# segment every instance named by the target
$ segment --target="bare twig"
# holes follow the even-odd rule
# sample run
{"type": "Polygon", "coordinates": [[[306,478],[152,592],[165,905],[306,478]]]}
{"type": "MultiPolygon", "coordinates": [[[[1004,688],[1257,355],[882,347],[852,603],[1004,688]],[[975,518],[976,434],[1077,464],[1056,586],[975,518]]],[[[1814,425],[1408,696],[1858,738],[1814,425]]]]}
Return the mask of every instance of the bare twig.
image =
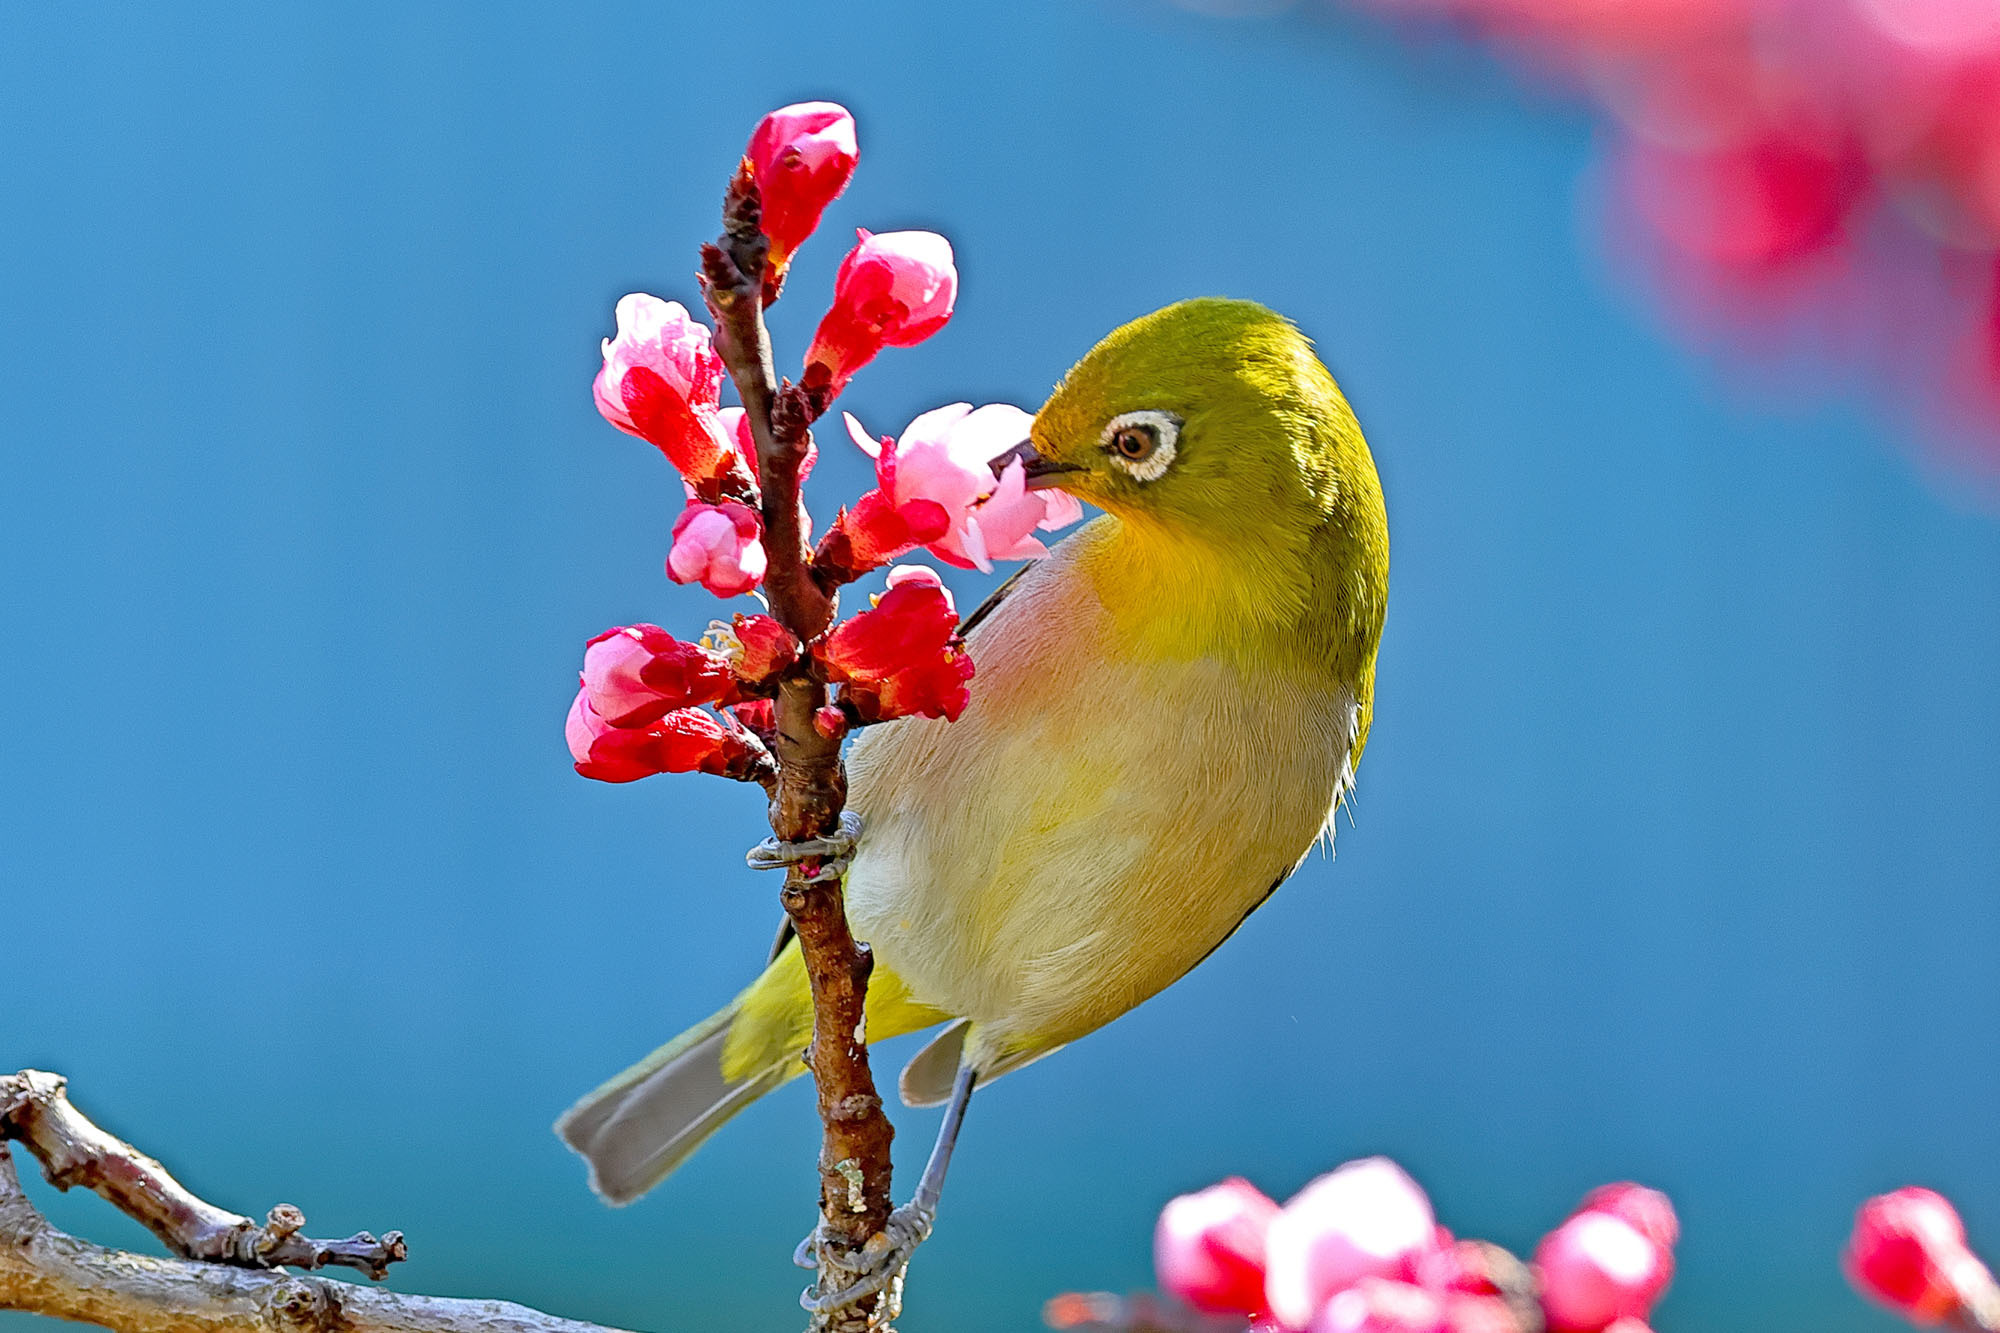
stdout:
{"type": "MultiPolygon", "coordinates": [[[[243,1333],[247,1330],[310,1333],[624,1333],[498,1301],[427,1297],[319,1279],[267,1267],[272,1262],[304,1267],[315,1257],[281,1245],[246,1259],[231,1240],[213,1260],[166,1258],[112,1250],[72,1237],[48,1223],[22,1189],[5,1137],[15,1137],[44,1162],[52,1180],[64,1184],[62,1162],[89,1162],[71,1183],[86,1183],[159,1234],[152,1217],[162,1213],[216,1219],[234,1217],[189,1195],[157,1163],[103,1131],[69,1105],[55,1076],[30,1072],[1,1079],[0,1154],[0,1307],[93,1324],[122,1333],[243,1333]],[[42,1108],[19,1113],[23,1097],[42,1108]]],[[[275,1229],[298,1246],[314,1246],[298,1238],[287,1217],[275,1229]]],[[[402,1257],[399,1238],[375,1243],[402,1257]]],[[[253,1234],[271,1232],[239,1219],[253,1234]]]]}
{"type": "MultiPolygon", "coordinates": [[[[816,1024],[808,1058],[816,1083],[822,1124],[819,1289],[828,1293],[850,1282],[882,1245],[891,1209],[891,1126],[871,1075],[863,1033],[866,989],[873,958],[850,932],[839,877],[816,878],[817,862],[791,866],[782,895],[810,980],[816,1024]]],[[[763,314],[766,243],[758,229],[759,205],[755,182],[746,168],[737,172],[725,201],[723,236],[703,249],[702,288],[717,325],[716,345],[738,390],[757,446],[768,566],[763,586],[774,616],[806,644],[825,632],[836,612],[832,593],[813,577],[799,497],[799,478],[811,424],[827,407],[825,394],[777,380],[763,314]]],[[[813,675],[808,656],[779,681],[773,746],[780,772],[769,810],[774,836],[789,843],[836,834],[847,793],[838,734],[826,735],[812,724],[827,700],[827,686],[813,675]]],[[[814,1320],[826,1333],[889,1329],[901,1305],[899,1280],[876,1299],[814,1320]]]]}
{"type": "Polygon", "coordinates": [[[364,1232],[341,1240],[319,1241],[301,1235],[306,1219],[296,1207],[283,1203],[271,1209],[263,1226],[194,1197],[156,1161],[99,1128],[70,1105],[61,1076],[30,1069],[0,1078],[0,1138],[20,1141],[42,1164],[46,1179],[61,1190],[80,1185],[95,1191],[157,1236],[181,1257],[251,1268],[342,1266],[357,1269],[377,1279],[407,1254],[401,1233],[392,1231],[379,1238],[364,1232]]]}

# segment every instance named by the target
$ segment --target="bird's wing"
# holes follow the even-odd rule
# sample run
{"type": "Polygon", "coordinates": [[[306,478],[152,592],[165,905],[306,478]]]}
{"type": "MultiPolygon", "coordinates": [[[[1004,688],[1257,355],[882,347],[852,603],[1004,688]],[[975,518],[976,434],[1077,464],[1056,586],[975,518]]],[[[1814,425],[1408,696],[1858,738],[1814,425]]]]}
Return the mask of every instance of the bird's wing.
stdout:
{"type": "MultiPolygon", "coordinates": [[[[1033,566],[1026,563],[999,585],[980,605],[963,620],[958,628],[959,637],[965,637],[996,610],[1033,566]]],[[[796,934],[789,916],[781,922],[771,948],[768,961],[774,961],[796,934]]]]}

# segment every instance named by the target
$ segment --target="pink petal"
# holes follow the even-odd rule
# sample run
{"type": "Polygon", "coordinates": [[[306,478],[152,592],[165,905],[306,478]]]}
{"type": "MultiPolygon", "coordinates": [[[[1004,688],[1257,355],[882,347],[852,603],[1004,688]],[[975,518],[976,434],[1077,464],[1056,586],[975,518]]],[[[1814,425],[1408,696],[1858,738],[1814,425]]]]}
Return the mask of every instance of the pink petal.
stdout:
{"type": "Polygon", "coordinates": [[[868,433],[853,413],[844,411],[843,416],[849,436],[859,449],[871,458],[878,458],[885,447],[893,447],[893,442],[885,436],[879,440],[868,433]]]}
{"type": "Polygon", "coordinates": [[[1083,516],[1081,501],[1061,489],[1049,488],[1034,492],[1042,498],[1045,509],[1044,516],[1037,526],[1043,530],[1052,531],[1080,521],[1083,516]]]}

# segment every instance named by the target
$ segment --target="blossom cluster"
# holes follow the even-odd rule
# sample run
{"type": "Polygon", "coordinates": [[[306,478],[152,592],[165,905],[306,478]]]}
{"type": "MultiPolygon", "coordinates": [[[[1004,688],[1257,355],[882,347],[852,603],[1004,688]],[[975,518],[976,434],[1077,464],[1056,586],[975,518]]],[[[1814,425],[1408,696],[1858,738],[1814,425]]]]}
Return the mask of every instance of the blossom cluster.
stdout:
{"type": "MultiPolygon", "coordinates": [[[[565,733],[579,774],[621,783],[656,773],[700,771],[740,778],[765,777],[777,676],[801,668],[838,690],[814,724],[834,737],[853,725],[909,716],[956,719],[967,705],[973,666],[958,635],[955,603],[934,570],[900,564],[876,605],[803,644],[770,614],[739,614],[691,644],[650,623],[617,627],[590,641],[565,733]]],[[[743,407],[722,405],[725,365],[710,329],[678,302],[634,292],[620,299],[592,394],[605,421],[655,446],[679,474],[686,501],[673,526],[664,571],[676,583],[700,585],[718,597],[756,596],[768,570],[755,426],[743,407]]],[[[957,403],[921,414],[896,438],[872,436],[848,413],[847,432],[874,464],[876,485],[839,513],[812,554],[812,571],[829,590],[922,548],[947,564],[990,571],[994,560],[1032,559],[1047,552],[1035,535],[1081,518],[1078,502],[1058,490],[1029,488],[1021,461],[996,462],[1027,437],[1030,414],[1011,405],[957,403]]],[[[837,269],[833,297],[803,359],[799,377],[823,410],[882,350],[918,343],[946,325],[956,305],[958,278],[950,242],[933,232],[862,232],[837,269]]],[[[754,130],[742,161],[768,250],[763,285],[764,303],[777,299],[794,254],[849,183],[859,159],[854,120],[835,103],[806,103],[773,111],[754,130]]],[[[810,473],[818,445],[809,438],[800,480],[810,473]]],[[[810,514],[800,514],[808,542],[814,529],[810,514]]]]}
{"type": "MultiPolygon", "coordinates": [[[[1559,1226],[1542,1238],[1527,1266],[1487,1242],[1457,1238],[1438,1224],[1426,1193],[1392,1161],[1378,1157],[1351,1162],[1313,1181],[1282,1206],[1239,1177],[1169,1201],[1159,1216],[1154,1237],[1155,1268],[1161,1291],[1198,1320],[1153,1315],[1132,1320],[1115,1297],[1072,1294],[1050,1303],[1048,1323],[1057,1328],[1128,1325],[1211,1327],[1237,1323],[1255,1333],[1647,1333],[1649,1319],[1673,1277],[1678,1220],[1666,1195],[1628,1182],[1594,1189],[1559,1226]]],[[[1859,1208],[1842,1263],[1856,1287],[1915,1324],[2000,1328],[2000,1281],[1969,1247],[1965,1227],[1949,1200],[1929,1189],[1909,1186],[1868,1200],[1859,1208]]]]}
{"type": "Polygon", "coordinates": [[[1513,1333],[1536,1322],[1523,1317],[1522,1301],[1539,1302],[1541,1324],[1554,1333],[1647,1333],[1646,1319],[1671,1280],[1678,1223],[1665,1195],[1630,1183],[1609,1185],[1592,1192],[1537,1248],[1530,1283],[1503,1252],[1482,1242],[1458,1239],[1437,1223],[1429,1199],[1415,1181],[1385,1157],[1348,1163],[1310,1183],[1282,1207],[1239,1177],[1173,1200],[1162,1210],[1155,1233],[1155,1265],[1162,1290],[1202,1312],[1240,1317],[1258,1328],[1296,1333],[1513,1333]]]}
{"type": "Polygon", "coordinates": [[[1393,15],[1439,15],[1468,22],[1532,70],[1587,93],[1603,109],[1613,130],[1606,180],[1618,238],[1649,270],[1673,314],[1699,333],[1755,344],[1801,345],[1860,361],[1921,407],[1929,426],[1983,441],[1988,465],[2000,464],[2000,9],[1987,0],[1405,0],[1366,0],[1393,15]]]}

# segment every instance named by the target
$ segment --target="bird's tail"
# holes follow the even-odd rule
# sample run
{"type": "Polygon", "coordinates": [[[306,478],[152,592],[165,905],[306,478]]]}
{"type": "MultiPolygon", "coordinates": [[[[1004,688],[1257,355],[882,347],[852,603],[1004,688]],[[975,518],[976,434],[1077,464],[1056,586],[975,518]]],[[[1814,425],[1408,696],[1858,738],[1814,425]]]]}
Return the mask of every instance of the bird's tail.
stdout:
{"type": "MultiPolygon", "coordinates": [[[[771,963],[764,973],[726,1008],[686,1032],[578,1101],[555,1125],[560,1138],[589,1163],[591,1188],[613,1205],[629,1204],[658,1184],[728,1120],[758,1098],[804,1071],[801,1055],[812,1036],[812,1006],[805,968],[794,940],[771,963]]],[[[866,1007],[870,1040],[918,1030],[941,1020],[945,1015],[913,1003],[899,980],[878,967],[872,978],[866,1007]]]]}

